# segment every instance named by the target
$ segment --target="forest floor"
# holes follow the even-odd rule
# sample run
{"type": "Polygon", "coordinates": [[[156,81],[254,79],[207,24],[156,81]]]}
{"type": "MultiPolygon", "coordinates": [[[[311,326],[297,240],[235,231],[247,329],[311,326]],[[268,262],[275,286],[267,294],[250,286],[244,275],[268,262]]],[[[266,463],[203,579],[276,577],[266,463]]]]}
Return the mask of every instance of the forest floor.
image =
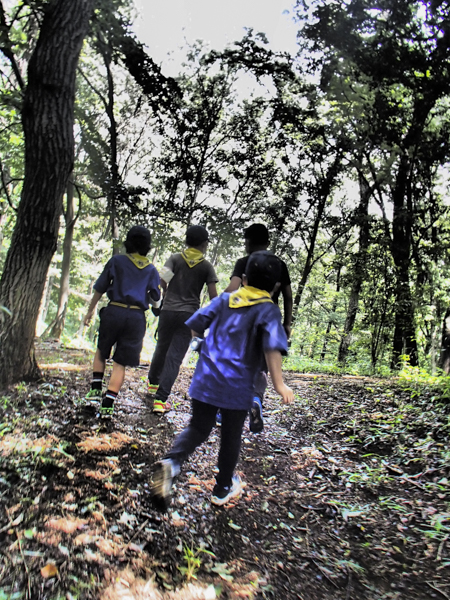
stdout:
{"type": "Polygon", "coordinates": [[[392,380],[285,373],[286,380],[296,393],[295,403],[285,408],[269,385],[265,402],[265,431],[256,435],[249,432],[246,423],[238,471],[246,485],[241,496],[223,508],[210,505],[220,429],[215,429],[206,444],[194,453],[175,484],[172,504],[165,515],[152,508],[149,491],[152,467],[189,419],[189,402],[186,398],[193,369],[183,368],[173,391],[176,407],[164,416],[154,415],[145,392],[146,366],[129,371],[112,420],[98,420],[95,407],[78,407],[78,401],[89,389],[92,354],[43,343],[37,350],[44,377],[38,384],[20,384],[0,394],[0,599],[167,599],[172,598],[225,599],[376,600],[450,598],[450,487],[449,408],[435,397],[401,387],[392,380]]]}

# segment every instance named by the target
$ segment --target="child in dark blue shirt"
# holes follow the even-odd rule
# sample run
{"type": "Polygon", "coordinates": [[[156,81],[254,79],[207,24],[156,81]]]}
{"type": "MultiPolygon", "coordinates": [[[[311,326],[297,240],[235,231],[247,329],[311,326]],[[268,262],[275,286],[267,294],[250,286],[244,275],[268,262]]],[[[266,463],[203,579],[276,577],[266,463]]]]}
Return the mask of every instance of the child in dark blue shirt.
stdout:
{"type": "Polygon", "coordinates": [[[169,505],[173,478],[179,473],[183,463],[194,450],[206,440],[215,424],[217,409],[221,410],[222,416],[221,439],[218,461],[218,472],[211,502],[221,506],[241,492],[241,481],[234,473],[239,457],[243,425],[253,402],[255,374],[267,365],[276,391],[281,395],[283,403],[290,403],[293,399],[293,391],[284,384],[282,376],[282,355],[287,353],[287,338],[281,322],[281,314],[277,305],[272,302],[271,295],[280,287],[281,261],[268,251],[252,253],[247,264],[247,273],[243,277],[244,287],[231,294],[225,293],[213,300],[208,306],[197,311],[186,323],[191,329],[194,336],[202,336],[206,329],[210,330],[201,345],[198,362],[189,391],[192,401],[192,416],[189,424],[174,440],[172,447],[163,460],[156,464],[151,491],[155,505],[164,511],[169,505]]]}
{"type": "Polygon", "coordinates": [[[86,395],[86,400],[98,399],[102,398],[102,385],[106,363],[114,344],[113,366],[107,392],[102,401],[100,415],[111,416],[114,410],[114,402],[119,392],[124,380],[126,366],[138,366],[146,328],[145,312],[150,306],[158,307],[160,303],[160,278],[157,270],[146,256],[151,246],[151,235],[147,228],[140,226],[134,226],[129,231],[124,245],[127,253],[113,256],[106,264],[103,271],[94,285],[94,293],[84,323],[88,325],[93,315],[96,305],[105,292],[108,296],[110,303],[100,311],[100,322],[97,349],[93,364],[93,375],[90,392],[86,395]]]}

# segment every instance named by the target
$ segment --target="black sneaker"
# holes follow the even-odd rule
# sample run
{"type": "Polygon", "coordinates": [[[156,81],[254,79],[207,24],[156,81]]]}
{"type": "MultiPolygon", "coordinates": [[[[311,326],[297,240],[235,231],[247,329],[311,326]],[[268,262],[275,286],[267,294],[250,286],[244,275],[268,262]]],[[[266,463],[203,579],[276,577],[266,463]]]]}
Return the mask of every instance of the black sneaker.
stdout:
{"type": "Polygon", "coordinates": [[[151,496],[153,503],[158,510],[165,512],[170,504],[171,500],[171,492],[174,474],[173,461],[170,459],[164,459],[156,463],[151,485],[151,496]]]}
{"type": "Polygon", "coordinates": [[[253,400],[253,404],[252,408],[250,412],[250,419],[249,428],[252,433],[259,433],[264,429],[264,425],[262,411],[262,406],[260,398],[256,396],[253,400]]]}
{"type": "Polygon", "coordinates": [[[240,477],[236,475],[233,477],[231,486],[220,486],[216,484],[213,490],[213,494],[211,498],[211,503],[216,505],[221,506],[225,504],[232,498],[236,497],[241,493],[242,487],[242,483],[240,477]]]}

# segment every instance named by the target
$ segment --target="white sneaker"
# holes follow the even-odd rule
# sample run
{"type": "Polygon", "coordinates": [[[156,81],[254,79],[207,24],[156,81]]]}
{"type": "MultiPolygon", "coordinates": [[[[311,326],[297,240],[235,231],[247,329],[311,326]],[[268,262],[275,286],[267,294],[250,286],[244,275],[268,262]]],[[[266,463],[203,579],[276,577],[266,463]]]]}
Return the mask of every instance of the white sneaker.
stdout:
{"type": "Polygon", "coordinates": [[[225,504],[232,498],[236,497],[241,493],[242,489],[242,482],[239,476],[235,475],[232,480],[232,485],[226,487],[215,485],[211,499],[211,503],[216,505],[221,506],[225,504]]]}

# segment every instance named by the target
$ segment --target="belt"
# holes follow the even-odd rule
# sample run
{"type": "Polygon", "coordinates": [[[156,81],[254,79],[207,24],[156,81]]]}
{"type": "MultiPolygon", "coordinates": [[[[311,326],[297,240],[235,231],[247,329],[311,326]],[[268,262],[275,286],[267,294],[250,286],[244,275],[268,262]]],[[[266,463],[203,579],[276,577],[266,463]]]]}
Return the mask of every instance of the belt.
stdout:
{"type": "Polygon", "coordinates": [[[112,301],[108,303],[110,304],[108,305],[112,305],[121,307],[125,308],[141,310],[145,310],[140,307],[135,305],[129,305],[117,302],[112,301]]]}

